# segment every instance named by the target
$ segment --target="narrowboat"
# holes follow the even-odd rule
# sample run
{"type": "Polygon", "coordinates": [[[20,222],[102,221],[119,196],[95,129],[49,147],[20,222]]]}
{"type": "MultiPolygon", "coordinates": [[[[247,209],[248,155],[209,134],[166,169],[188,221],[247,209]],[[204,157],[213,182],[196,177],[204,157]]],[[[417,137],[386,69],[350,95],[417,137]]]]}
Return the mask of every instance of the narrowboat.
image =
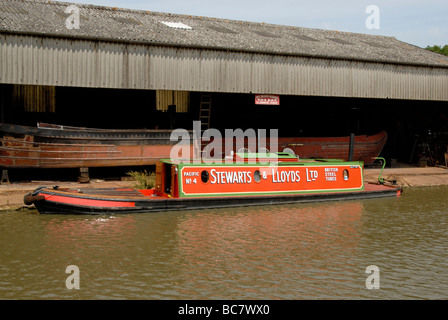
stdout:
{"type": "Polygon", "coordinates": [[[132,189],[96,189],[92,188],[78,189],[69,189],[54,187],[41,187],[23,197],[26,205],[34,205],[41,214],[99,214],[132,213],[231,207],[259,205],[269,205],[319,201],[342,200],[396,196],[401,194],[402,188],[398,186],[388,186],[382,183],[372,184],[364,182],[364,162],[332,159],[301,159],[289,153],[264,154],[244,153],[237,153],[226,161],[219,163],[173,161],[169,159],[161,159],[156,165],[155,188],[146,190],[132,189]]]}
{"type": "Polygon", "coordinates": [[[54,125],[43,123],[39,123],[34,127],[2,123],[0,127],[0,167],[7,169],[44,168],[65,168],[139,166],[154,165],[160,159],[169,157],[171,149],[176,142],[170,141],[171,130],[149,129],[102,129],[54,125]]]}
{"type": "MultiPolygon", "coordinates": [[[[150,129],[101,129],[58,125],[39,123],[34,127],[2,123],[0,127],[0,167],[5,169],[42,168],[67,168],[137,166],[155,165],[158,160],[170,157],[170,151],[176,142],[169,140],[172,130],[150,129]]],[[[272,145],[268,138],[265,146],[270,150],[280,150],[289,149],[303,158],[344,159],[348,161],[350,136],[343,137],[279,137],[276,146],[272,145]]],[[[358,135],[354,137],[354,147],[352,160],[362,161],[366,164],[371,164],[373,158],[379,156],[387,140],[387,133],[383,131],[373,135],[358,135]]],[[[254,145],[245,144],[246,149],[253,151],[258,149],[257,141],[254,145]]],[[[194,153],[194,147],[192,143],[190,152],[194,153]]],[[[224,138],[221,143],[224,148],[225,142],[224,138]]],[[[188,132],[191,141],[192,132],[188,132]]]]}

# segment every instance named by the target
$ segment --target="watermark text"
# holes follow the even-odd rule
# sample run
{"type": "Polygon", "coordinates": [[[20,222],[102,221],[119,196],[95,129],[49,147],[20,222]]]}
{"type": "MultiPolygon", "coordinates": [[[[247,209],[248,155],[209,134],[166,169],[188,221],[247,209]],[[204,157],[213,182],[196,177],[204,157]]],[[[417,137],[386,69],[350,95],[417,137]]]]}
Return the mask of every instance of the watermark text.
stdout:
{"type": "Polygon", "coordinates": [[[66,25],[67,29],[71,30],[74,29],[80,29],[80,8],[74,5],[71,5],[66,8],[64,12],[67,14],[71,14],[66,18],[66,25]]]}
{"type": "Polygon", "coordinates": [[[365,284],[366,284],[366,288],[370,290],[375,289],[380,289],[380,270],[378,266],[374,265],[371,265],[367,267],[365,272],[366,274],[370,274],[367,278],[365,284]]]}
{"type": "Polygon", "coordinates": [[[375,29],[380,29],[380,10],[378,6],[374,5],[370,5],[366,7],[366,11],[365,12],[366,14],[370,14],[367,18],[365,22],[365,24],[366,28],[370,30],[375,29]]]}
{"type": "Polygon", "coordinates": [[[79,268],[75,265],[68,265],[66,269],[65,273],[70,274],[67,278],[65,282],[66,286],[66,288],[70,290],[75,289],[79,290],[80,288],[80,272],[79,268]]]}

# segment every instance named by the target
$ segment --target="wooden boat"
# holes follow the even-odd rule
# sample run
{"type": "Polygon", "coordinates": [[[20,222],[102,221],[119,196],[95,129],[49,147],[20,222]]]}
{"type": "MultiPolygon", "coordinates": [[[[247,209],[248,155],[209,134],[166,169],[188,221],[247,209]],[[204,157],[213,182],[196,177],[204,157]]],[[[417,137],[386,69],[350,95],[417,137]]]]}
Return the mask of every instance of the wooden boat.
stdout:
{"type": "MultiPolygon", "coordinates": [[[[94,167],[137,166],[154,165],[160,159],[169,158],[171,149],[177,142],[170,141],[171,130],[123,129],[113,129],[115,130],[85,128],[39,123],[37,127],[33,127],[0,123],[0,166],[6,169],[11,168],[71,168],[94,167]]],[[[294,138],[278,138],[278,144],[275,150],[267,140],[267,149],[282,151],[288,148],[302,158],[324,158],[348,160],[350,137],[298,137],[294,138]]],[[[379,156],[387,140],[387,135],[384,131],[375,135],[369,136],[355,136],[353,160],[362,161],[366,164],[371,163],[373,157],[379,156]]],[[[257,151],[257,146],[245,145],[252,152],[257,151]]],[[[191,153],[195,152],[192,144],[191,153]]]]}
{"type": "Polygon", "coordinates": [[[171,130],[157,130],[137,129],[133,130],[123,129],[97,129],[54,125],[39,123],[37,127],[4,124],[0,124],[0,166],[6,168],[71,168],[94,167],[139,166],[154,165],[159,159],[169,157],[171,149],[176,142],[170,141],[171,130]]]}
{"type": "Polygon", "coordinates": [[[401,187],[378,184],[365,184],[363,174],[364,166],[362,162],[355,161],[299,159],[287,153],[265,154],[236,153],[230,163],[176,163],[170,160],[160,160],[156,166],[155,188],[146,190],[130,189],[63,189],[58,187],[46,188],[39,188],[23,197],[26,205],[34,204],[40,213],[57,214],[103,214],[148,212],[260,205],[266,205],[318,201],[370,198],[401,195],[401,187]]]}
{"type": "MultiPolygon", "coordinates": [[[[341,159],[348,160],[349,151],[350,137],[346,136],[347,137],[308,137],[286,138],[279,138],[279,150],[284,150],[284,148],[289,148],[293,150],[295,154],[305,158],[341,159]]],[[[375,158],[379,156],[387,141],[387,131],[382,131],[373,135],[359,135],[354,137],[353,160],[357,161],[361,161],[365,164],[371,164],[375,158]]]]}

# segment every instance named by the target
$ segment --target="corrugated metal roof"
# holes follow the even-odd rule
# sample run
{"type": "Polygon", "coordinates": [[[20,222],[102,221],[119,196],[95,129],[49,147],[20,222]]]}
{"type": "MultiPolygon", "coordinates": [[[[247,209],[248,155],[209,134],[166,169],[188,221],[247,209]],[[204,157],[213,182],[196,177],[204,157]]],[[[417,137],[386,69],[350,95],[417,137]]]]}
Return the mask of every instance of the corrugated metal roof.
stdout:
{"type": "Polygon", "coordinates": [[[80,10],[80,29],[68,29],[65,24],[68,15],[63,11],[73,3],[44,1],[0,0],[0,32],[34,34],[129,42],[138,42],[151,44],[253,52],[272,54],[307,56],[401,64],[448,67],[448,57],[399,41],[392,37],[293,27],[278,25],[164,13],[87,5],[75,4],[80,10]],[[173,28],[165,23],[180,26],[185,25],[191,28],[173,28]]]}

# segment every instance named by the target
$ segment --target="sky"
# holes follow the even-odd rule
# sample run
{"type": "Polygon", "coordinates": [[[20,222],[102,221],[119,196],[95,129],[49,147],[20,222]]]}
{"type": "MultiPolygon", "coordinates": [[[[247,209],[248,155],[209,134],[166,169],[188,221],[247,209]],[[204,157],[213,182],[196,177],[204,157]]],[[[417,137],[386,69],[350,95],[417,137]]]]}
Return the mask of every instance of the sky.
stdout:
{"type": "Polygon", "coordinates": [[[201,16],[268,23],[300,27],[342,31],[395,37],[399,40],[424,48],[428,46],[438,45],[442,46],[448,44],[448,0],[308,0],[304,1],[290,0],[176,0],[67,0],[66,2],[89,4],[104,6],[201,16]]]}

